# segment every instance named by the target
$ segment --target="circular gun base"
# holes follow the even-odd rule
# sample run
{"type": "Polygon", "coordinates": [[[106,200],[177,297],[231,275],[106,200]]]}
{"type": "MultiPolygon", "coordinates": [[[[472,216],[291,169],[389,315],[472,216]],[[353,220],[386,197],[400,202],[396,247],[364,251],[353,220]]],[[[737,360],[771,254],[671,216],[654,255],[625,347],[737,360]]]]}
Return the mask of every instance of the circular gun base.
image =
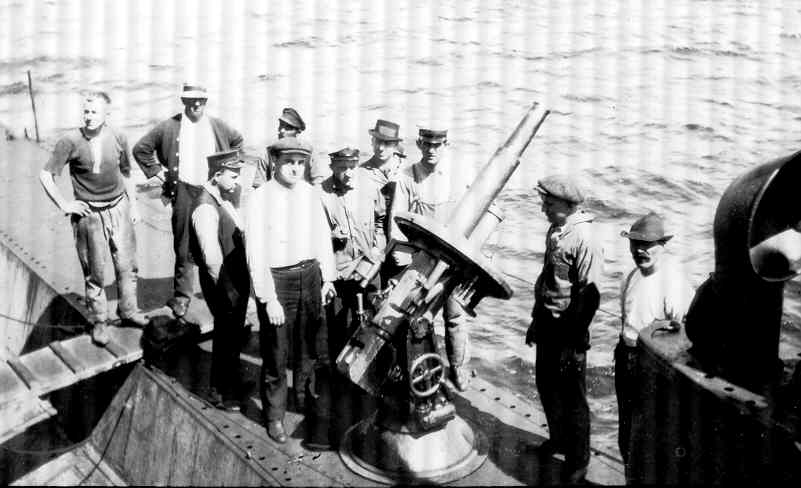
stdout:
{"type": "Polygon", "coordinates": [[[339,454],[345,465],[355,473],[370,480],[387,484],[419,484],[446,483],[463,478],[477,470],[487,458],[488,444],[485,436],[479,431],[474,431],[468,423],[457,416],[442,428],[422,435],[413,434],[406,429],[390,429],[376,424],[375,415],[350,428],[345,435],[339,454]]]}

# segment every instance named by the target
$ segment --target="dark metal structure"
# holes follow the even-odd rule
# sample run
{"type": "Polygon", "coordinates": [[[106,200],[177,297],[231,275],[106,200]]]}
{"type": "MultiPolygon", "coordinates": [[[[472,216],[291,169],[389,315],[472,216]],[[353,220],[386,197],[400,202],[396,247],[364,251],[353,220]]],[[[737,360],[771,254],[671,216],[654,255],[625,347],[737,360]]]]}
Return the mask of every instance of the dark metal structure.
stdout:
{"type": "MultiPolygon", "coordinates": [[[[489,208],[519,164],[519,160],[549,112],[533,104],[515,130],[484,167],[445,224],[420,215],[405,213],[395,216],[395,220],[416,250],[412,262],[399,277],[397,284],[376,297],[376,314],[356,331],[337,359],[337,366],[352,382],[380,398],[378,411],[369,419],[348,430],[341,452],[344,462],[355,471],[371,479],[384,482],[408,482],[412,481],[445,482],[463,477],[478,468],[487,456],[482,433],[473,431],[456,413],[446,381],[446,360],[434,333],[434,319],[450,295],[455,297],[470,314],[475,315],[474,308],[485,296],[506,299],[513,293],[499,272],[482,256],[480,248],[499,221],[499,212],[489,208]]],[[[394,249],[390,243],[387,254],[394,249]]]]}

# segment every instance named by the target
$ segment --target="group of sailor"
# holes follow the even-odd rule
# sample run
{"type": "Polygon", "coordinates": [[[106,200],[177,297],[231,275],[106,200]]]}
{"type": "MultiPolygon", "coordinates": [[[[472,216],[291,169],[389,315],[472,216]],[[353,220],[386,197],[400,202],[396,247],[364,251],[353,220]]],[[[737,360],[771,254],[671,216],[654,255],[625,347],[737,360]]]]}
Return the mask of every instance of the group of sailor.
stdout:
{"type": "MultiPolygon", "coordinates": [[[[293,370],[294,403],[302,408],[338,386],[332,363],[369,305],[357,270],[363,263],[384,263],[372,286],[379,289],[411,262],[411,254],[401,246],[384,258],[387,241],[406,239],[391,217],[399,212],[412,212],[445,221],[467,188],[443,158],[448,142],[447,128],[435,126],[420,127],[416,143],[422,159],[406,163],[398,124],[378,119],[371,131],[373,155],[362,164],[359,150],[348,146],[329,154],[331,175],[326,178],[310,144],[300,136],[307,126],[296,110],[286,107],[278,119],[278,139],[267,147],[266,159],[258,159],[256,175],[241,213],[242,187],[239,180],[244,161],[242,135],[226,123],[205,113],[208,94],[202,86],[185,84],[180,95],[185,110],[157,124],[133,146],[131,153],[146,177],[163,179],[161,202],[170,207],[174,254],[174,295],[166,302],[177,319],[185,316],[193,294],[193,268],[197,265],[201,290],[214,320],[210,401],[220,409],[239,410],[239,358],[249,297],[256,298],[262,365],[260,391],[267,434],[279,444],[288,441],[283,421],[288,403],[287,368],[293,370]]],[[[592,215],[581,207],[586,197],[571,176],[553,175],[540,180],[536,188],[542,200],[541,210],[549,221],[543,267],[535,285],[535,302],[525,343],[536,348],[536,385],[547,418],[550,438],[538,448],[539,454],[565,454],[565,481],[582,481],[588,465],[590,420],[586,392],[586,352],[590,346],[589,327],[598,308],[604,257],[592,215]]],[[[104,92],[91,92],[82,97],[83,126],[59,139],[39,179],[56,206],[71,218],[77,252],[84,276],[92,339],[100,346],[109,343],[107,302],[102,284],[107,255],[112,257],[119,294],[118,314],[122,321],[142,328],[149,322],[138,306],[135,225],[139,216],[126,136],[105,123],[110,99],[104,92]],[[75,198],[64,198],[54,180],[68,164],[75,198]]],[[[622,328],[615,352],[615,381],[619,407],[621,452],[627,460],[632,401],[636,398],[636,341],[639,330],[661,319],[671,331],[680,327],[693,293],[688,281],[663,253],[670,238],[659,215],[651,213],[637,220],[622,236],[628,239],[635,266],[624,278],[621,289],[622,328]]],[[[457,300],[447,300],[442,314],[452,383],[463,392],[468,386],[468,315],[457,300]]],[[[326,449],[337,443],[336,436],[312,435],[306,439],[307,447],[326,449]]]]}

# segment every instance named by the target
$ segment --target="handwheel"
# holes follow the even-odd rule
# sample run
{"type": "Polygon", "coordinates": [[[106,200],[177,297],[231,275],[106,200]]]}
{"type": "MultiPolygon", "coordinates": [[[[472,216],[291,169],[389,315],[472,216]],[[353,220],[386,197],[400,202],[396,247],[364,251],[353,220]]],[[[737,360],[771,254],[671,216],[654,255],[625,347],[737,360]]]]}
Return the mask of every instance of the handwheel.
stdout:
{"type": "Polygon", "coordinates": [[[442,358],[439,354],[433,353],[427,353],[420,356],[412,362],[410,376],[410,388],[413,395],[420,398],[427,397],[435,393],[438,389],[444,378],[444,363],[442,358]]]}

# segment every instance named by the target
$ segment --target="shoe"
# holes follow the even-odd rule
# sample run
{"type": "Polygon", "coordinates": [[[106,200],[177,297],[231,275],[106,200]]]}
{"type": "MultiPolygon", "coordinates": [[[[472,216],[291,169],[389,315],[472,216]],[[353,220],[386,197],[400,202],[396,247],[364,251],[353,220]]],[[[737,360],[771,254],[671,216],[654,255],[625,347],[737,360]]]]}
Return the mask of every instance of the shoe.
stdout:
{"type": "Polygon", "coordinates": [[[465,392],[469,385],[470,381],[470,377],[463,367],[457,367],[452,368],[451,375],[451,379],[455,387],[461,392],[465,392]]]}
{"type": "Polygon", "coordinates": [[[180,318],[184,316],[188,310],[189,300],[188,298],[180,297],[174,297],[167,301],[167,306],[172,310],[173,314],[176,318],[180,318]]]}
{"type": "Polygon", "coordinates": [[[207,392],[206,399],[213,407],[218,408],[222,408],[223,402],[223,396],[214,388],[212,388],[207,392]]]}
{"type": "Polygon", "coordinates": [[[227,412],[232,413],[240,412],[241,408],[240,403],[236,400],[232,399],[228,399],[221,402],[222,403],[216,407],[227,412]]]}
{"type": "Polygon", "coordinates": [[[145,316],[142,312],[137,312],[129,317],[122,318],[122,323],[125,325],[132,325],[139,328],[144,328],[150,322],[149,318],[145,316]]]}
{"type": "Polygon", "coordinates": [[[274,420],[272,421],[268,421],[267,426],[267,430],[268,436],[276,442],[282,444],[287,442],[287,436],[283,424],[282,420],[274,420]]]}
{"type": "Polygon", "coordinates": [[[304,442],[301,446],[310,451],[317,452],[330,451],[333,449],[330,443],[324,442],[319,442],[312,441],[308,442],[304,442]]]}
{"type": "Polygon", "coordinates": [[[573,485],[578,484],[582,484],[586,483],[585,477],[587,473],[588,468],[586,464],[580,467],[576,468],[568,468],[568,464],[566,462],[565,467],[565,471],[563,471],[562,479],[565,484],[573,485]]]}
{"type": "Polygon", "coordinates": [[[539,456],[544,457],[550,457],[558,453],[562,453],[562,449],[555,442],[550,439],[548,439],[543,442],[536,448],[536,452],[539,456]]]}
{"type": "Polygon", "coordinates": [[[103,322],[99,322],[94,324],[91,332],[91,336],[94,343],[101,346],[105,346],[110,340],[107,330],[107,325],[103,322]]]}

